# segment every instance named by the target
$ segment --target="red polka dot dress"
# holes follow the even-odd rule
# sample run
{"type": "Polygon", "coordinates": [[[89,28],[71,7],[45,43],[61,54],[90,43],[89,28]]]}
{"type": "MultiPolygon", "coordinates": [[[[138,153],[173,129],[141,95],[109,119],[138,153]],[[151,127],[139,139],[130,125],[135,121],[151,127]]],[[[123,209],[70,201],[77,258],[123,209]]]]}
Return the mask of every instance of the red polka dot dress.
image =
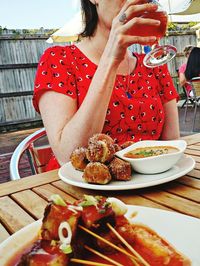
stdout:
{"type": "MultiPolygon", "coordinates": [[[[163,128],[165,117],[163,106],[166,102],[179,97],[169,73],[166,65],[152,69],[146,68],[143,64],[143,55],[133,54],[137,59],[137,64],[135,70],[129,75],[117,75],[113,91],[107,111],[104,125],[103,132],[111,136],[117,143],[121,144],[128,140],[138,141],[147,139],[152,140],[159,139],[163,128]]],[[[55,46],[47,49],[41,58],[38,67],[36,75],[33,100],[34,108],[39,112],[38,104],[40,97],[44,92],[52,90],[56,92],[61,93],[76,100],[79,109],[86,95],[93,77],[97,68],[97,66],[86,57],[74,44],[70,46],[55,46]]]]}

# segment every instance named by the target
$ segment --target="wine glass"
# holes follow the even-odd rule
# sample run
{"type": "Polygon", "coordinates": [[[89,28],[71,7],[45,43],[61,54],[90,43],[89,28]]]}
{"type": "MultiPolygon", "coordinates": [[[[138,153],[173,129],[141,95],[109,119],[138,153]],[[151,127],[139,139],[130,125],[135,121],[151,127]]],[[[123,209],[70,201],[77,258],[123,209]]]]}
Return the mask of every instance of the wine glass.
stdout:
{"type": "MultiPolygon", "coordinates": [[[[151,68],[159,66],[164,64],[168,62],[173,58],[174,58],[177,52],[177,50],[175,46],[167,44],[168,45],[162,45],[162,46],[157,43],[158,44],[155,44],[152,50],[148,53],[146,55],[144,58],[143,62],[145,66],[151,68]]],[[[159,39],[158,40],[164,36],[166,32],[167,28],[168,17],[167,14],[158,1],[159,0],[149,0],[149,3],[153,3],[158,5],[158,7],[157,11],[153,12],[146,12],[143,16],[144,18],[148,18],[155,19],[160,21],[160,27],[150,26],[145,27],[144,35],[142,36],[155,36],[159,39]]]]}

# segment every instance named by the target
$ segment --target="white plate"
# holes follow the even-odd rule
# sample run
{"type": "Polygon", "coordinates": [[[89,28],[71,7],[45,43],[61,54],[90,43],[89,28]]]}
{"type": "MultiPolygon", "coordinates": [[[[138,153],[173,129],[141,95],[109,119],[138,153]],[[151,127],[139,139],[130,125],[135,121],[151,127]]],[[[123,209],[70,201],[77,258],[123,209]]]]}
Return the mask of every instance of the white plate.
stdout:
{"type": "Polygon", "coordinates": [[[84,188],[98,190],[124,190],[135,189],[153,186],[168,182],[183,176],[192,170],[195,166],[195,162],[193,158],[189,156],[184,155],[172,168],[167,171],[162,173],[156,174],[147,175],[133,172],[131,181],[112,181],[106,185],[99,185],[86,183],[82,178],[83,172],[74,169],[70,162],[62,166],[59,170],[58,174],[61,179],[65,182],[71,185],[84,188]]]}
{"type": "Polygon", "coordinates": [[[26,226],[20,230],[15,233],[3,242],[0,245],[0,265],[3,266],[13,266],[12,264],[8,263],[10,259],[12,259],[15,254],[23,250],[24,247],[25,249],[27,244],[28,246],[37,239],[38,233],[42,223],[42,220],[38,220],[26,226]]]}
{"type": "MultiPolygon", "coordinates": [[[[199,253],[200,241],[200,219],[195,218],[177,213],[152,208],[137,206],[128,206],[128,210],[127,217],[129,217],[131,213],[137,211],[138,215],[134,219],[133,221],[142,223],[147,225],[154,230],[161,236],[166,239],[178,250],[187,256],[192,262],[192,266],[200,266],[200,257],[199,253]]],[[[13,235],[3,242],[0,246],[0,266],[6,265],[6,262],[13,257],[13,254],[20,250],[33,240],[32,239],[36,237],[39,229],[41,225],[41,220],[40,220],[25,227],[13,235]]]]}

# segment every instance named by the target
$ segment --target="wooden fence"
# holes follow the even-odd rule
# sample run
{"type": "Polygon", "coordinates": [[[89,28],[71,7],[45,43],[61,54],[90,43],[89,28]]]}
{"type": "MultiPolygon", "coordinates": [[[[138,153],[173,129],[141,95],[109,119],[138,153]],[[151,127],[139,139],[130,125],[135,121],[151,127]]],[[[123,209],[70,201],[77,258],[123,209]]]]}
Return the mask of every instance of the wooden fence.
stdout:
{"type": "Polygon", "coordinates": [[[51,46],[51,45],[45,42],[48,37],[47,33],[36,34],[30,35],[17,32],[11,33],[0,35],[0,132],[7,130],[9,128],[22,127],[26,124],[37,124],[41,119],[39,115],[35,111],[32,105],[32,99],[34,79],[38,61],[45,49],[51,46]]]}
{"type": "MultiPolygon", "coordinates": [[[[32,106],[32,100],[34,77],[39,59],[45,49],[50,46],[44,41],[49,37],[45,34],[39,34],[31,35],[23,34],[19,35],[13,34],[0,35],[0,133],[11,125],[15,125],[16,129],[20,124],[29,123],[33,123],[41,120],[40,116],[35,112],[32,106]]],[[[169,69],[175,84],[177,87],[177,68],[183,63],[184,59],[182,51],[186,45],[196,45],[197,43],[196,34],[194,30],[193,32],[187,32],[179,34],[177,33],[170,34],[167,38],[165,37],[160,43],[170,43],[176,46],[178,50],[176,58],[169,63],[169,69]]],[[[136,45],[132,48],[138,52],[141,52],[141,46],[136,45]]]]}

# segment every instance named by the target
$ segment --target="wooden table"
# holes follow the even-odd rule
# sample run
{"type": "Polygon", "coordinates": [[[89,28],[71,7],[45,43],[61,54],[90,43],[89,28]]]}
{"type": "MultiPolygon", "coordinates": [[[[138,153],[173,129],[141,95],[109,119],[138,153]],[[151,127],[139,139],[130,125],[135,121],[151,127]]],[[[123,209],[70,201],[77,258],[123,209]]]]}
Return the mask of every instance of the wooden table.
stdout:
{"type": "Polygon", "coordinates": [[[59,194],[66,200],[71,203],[80,198],[85,194],[113,196],[117,197],[126,202],[124,203],[163,209],[178,212],[200,218],[200,133],[183,138],[187,141],[188,145],[187,149],[185,153],[191,156],[195,159],[196,163],[195,169],[186,175],[176,180],[159,186],[135,190],[117,191],[95,191],[74,187],[63,182],[59,178],[56,170],[46,173],[27,177],[17,181],[11,181],[0,185],[0,242],[1,242],[18,230],[43,216],[44,209],[52,194],[59,194]]]}

